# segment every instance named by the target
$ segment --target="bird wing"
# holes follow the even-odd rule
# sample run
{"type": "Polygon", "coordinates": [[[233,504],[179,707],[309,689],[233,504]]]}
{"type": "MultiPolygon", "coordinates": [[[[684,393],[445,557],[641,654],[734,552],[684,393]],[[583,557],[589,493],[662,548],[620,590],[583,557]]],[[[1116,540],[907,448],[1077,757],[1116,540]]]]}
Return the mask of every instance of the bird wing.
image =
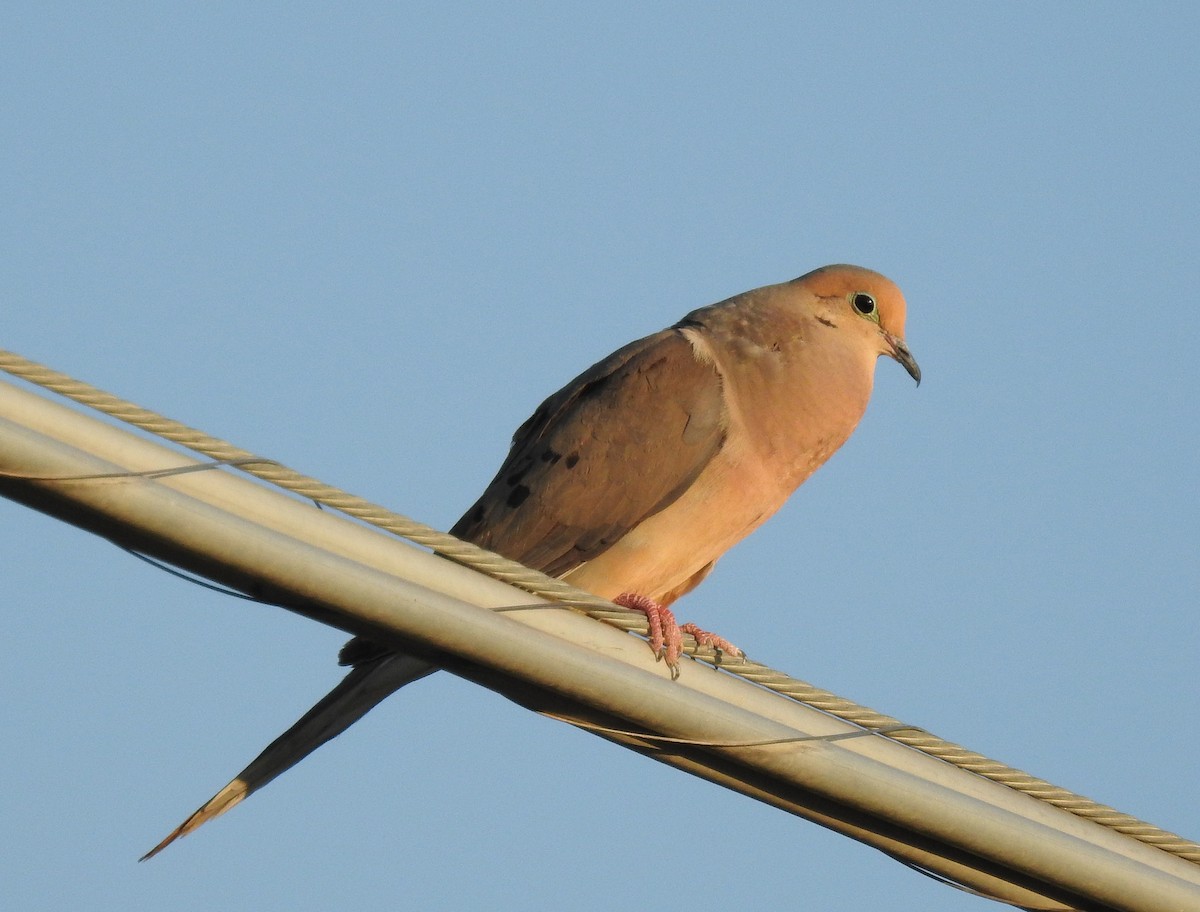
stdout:
{"type": "Polygon", "coordinates": [[[664,509],[686,491],[723,445],[728,423],[721,378],[714,365],[699,358],[687,337],[672,328],[631,343],[592,367],[545,401],[517,431],[508,456],[488,488],[452,529],[451,533],[558,578],[599,555],[642,521],[664,509]]]}

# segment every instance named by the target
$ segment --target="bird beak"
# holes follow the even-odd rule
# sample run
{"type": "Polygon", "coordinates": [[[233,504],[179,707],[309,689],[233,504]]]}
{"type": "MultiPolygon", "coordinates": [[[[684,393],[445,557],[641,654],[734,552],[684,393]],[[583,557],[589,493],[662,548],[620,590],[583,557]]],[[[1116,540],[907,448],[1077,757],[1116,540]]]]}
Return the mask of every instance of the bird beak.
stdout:
{"type": "Polygon", "coordinates": [[[907,372],[915,381],[919,387],[921,379],[921,371],[915,359],[903,339],[885,331],[883,334],[890,350],[886,353],[904,367],[907,372]]]}

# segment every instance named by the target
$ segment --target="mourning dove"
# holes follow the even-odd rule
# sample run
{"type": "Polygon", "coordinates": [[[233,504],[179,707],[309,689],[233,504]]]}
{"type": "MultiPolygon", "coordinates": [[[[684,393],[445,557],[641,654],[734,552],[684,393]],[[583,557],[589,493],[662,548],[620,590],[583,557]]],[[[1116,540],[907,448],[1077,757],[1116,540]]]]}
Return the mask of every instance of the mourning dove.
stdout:
{"type": "MultiPolygon", "coordinates": [[[[488,488],[451,530],[455,535],[596,594],[644,612],[651,620],[652,646],[677,663],[681,632],[667,606],[702,582],[721,555],[765,521],[849,437],[867,408],[878,355],[895,358],[919,384],[920,371],[903,338],[906,305],[898,286],[880,274],[855,266],[833,265],[693,311],[671,327],[627,345],[587,370],[545,401],[516,432],[508,456],[488,488]]],[[[149,858],[175,839],[228,809],[344,729],[399,687],[435,669],[432,665],[354,639],[343,649],[342,662],[356,666],[344,680],[226,787],[144,857],[149,858]]],[[[686,625],[700,640],[733,650],[724,640],[686,625]]]]}

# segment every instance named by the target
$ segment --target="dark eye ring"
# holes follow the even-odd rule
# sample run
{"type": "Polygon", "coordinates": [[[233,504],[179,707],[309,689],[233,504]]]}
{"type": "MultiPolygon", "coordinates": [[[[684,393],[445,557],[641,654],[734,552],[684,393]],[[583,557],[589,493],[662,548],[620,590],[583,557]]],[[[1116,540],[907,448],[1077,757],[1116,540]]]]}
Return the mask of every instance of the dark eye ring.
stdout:
{"type": "Polygon", "coordinates": [[[852,304],[856,311],[862,315],[867,316],[874,314],[877,310],[877,305],[875,300],[870,294],[860,292],[854,294],[852,300],[852,304]]]}

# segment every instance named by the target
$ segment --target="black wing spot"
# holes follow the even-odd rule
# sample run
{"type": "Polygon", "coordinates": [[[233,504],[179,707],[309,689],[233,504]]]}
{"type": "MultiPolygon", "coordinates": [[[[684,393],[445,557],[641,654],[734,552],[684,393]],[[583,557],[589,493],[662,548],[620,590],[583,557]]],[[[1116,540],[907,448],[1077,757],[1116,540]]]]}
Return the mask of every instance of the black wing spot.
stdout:
{"type": "Polygon", "coordinates": [[[562,454],[554,451],[553,449],[548,448],[541,454],[541,461],[546,463],[553,464],[557,463],[562,458],[562,454]]]}
{"type": "Polygon", "coordinates": [[[568,469],[573,469],[580,459],[580,454],[577,452],[573,452],[566,457],[565,466],[568,469]]]}
{"type": "Polygon", "coordinates": [[[531,492],[530,487],[523,485],[516,485],[510,493],[506,501],[507,505],[512,508],[518,507],[527,499],[531,492]]]}

